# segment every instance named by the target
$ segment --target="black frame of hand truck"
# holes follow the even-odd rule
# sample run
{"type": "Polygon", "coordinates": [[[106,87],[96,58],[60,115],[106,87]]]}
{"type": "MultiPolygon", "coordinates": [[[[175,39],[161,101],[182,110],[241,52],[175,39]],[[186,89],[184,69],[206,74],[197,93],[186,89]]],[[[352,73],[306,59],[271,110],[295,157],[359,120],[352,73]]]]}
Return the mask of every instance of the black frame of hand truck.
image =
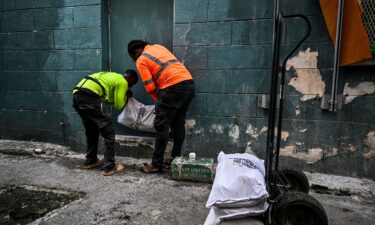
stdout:
{"type": "Polygon", "coordinates": [[[267,190],[270,196],[270,201],[269,199],[270,206],[266,215],[266,225],[270,225],[270,209],[274,199],[277,197],[277,175],[279,164],[279,158],[281,138],[281,133],[285,85],[285,81],[286,65],[288,60],[308,37],[311,32],[311,23],[305,15],[297,14],[284,16],[280,11],[279,6],[279,1],[275,0],[275,7],[274,28],[273,37],[273,51],[272,74],[269,114],[267,138],[265,168],[266,166],[266,175],[265,177],[267,190]],[[280,64],[281,43],[283,34],[283,27],[288,19],[292,19],[293,18],[299,18],[304,20],[307,25],[307,31],[302,39],[286,56],[282,64],[280,64]],[[275,144],[275,128],[277,128],[276,145],[275,144]],[[280,91],[279,98],[279,102],[278,99],[278,90],[280,91]],[[279,81],[280,79],[280,86],[278,89],[279,81]],[[277,113],[277,106],[279,107],[277,113]]]}

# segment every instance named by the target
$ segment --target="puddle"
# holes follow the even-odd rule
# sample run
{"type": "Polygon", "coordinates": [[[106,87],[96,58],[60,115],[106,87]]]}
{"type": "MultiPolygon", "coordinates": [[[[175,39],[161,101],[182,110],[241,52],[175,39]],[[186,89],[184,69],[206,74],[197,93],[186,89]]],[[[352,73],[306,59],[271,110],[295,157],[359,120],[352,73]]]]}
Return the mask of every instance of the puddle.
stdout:
{"type": "Polygon", "coordinates": [[[45,215],[49,212],[64,206],[75,200],[80,199],[80,193],[74,192],[39,188],[37,187],[26,186],[14,187],[10,187],[0,188],[0,225],[22,225],[27,224],[45,215]]]}

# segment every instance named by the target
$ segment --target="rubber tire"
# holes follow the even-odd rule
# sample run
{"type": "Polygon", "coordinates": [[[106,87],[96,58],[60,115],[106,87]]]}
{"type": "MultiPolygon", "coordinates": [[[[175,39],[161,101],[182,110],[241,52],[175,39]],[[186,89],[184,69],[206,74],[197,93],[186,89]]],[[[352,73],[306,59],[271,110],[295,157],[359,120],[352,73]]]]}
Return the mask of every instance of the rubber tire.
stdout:
{"type": "Polygon", "coordinates": [[[292,186],[288,188],[286,187],[278,187],[280,193],[281,193],[289,191],[294,191],[298,192],[309,193],[310,185],[307,177],[303,172],[289,169],[283,169],[279,171],[278,170],[277,179],[276,177],[278,185],[288,183],[292,186]]]}
{"type": "Polygon", "coordinates": [[[271,211],[272,225],[328,225],[328,219],[325,211],[321,204],[313,197],[305,193],[299,192],[285,192],[276,198],[276,201],[273,205],[271,211]]]}

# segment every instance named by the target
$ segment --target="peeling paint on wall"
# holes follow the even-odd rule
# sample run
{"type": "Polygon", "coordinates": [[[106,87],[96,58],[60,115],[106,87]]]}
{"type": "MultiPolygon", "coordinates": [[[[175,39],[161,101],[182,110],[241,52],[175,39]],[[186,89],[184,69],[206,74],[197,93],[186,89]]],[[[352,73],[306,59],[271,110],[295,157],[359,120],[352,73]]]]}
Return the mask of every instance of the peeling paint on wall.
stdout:
{"type": "Polygon", "coordinates": [[[298,116],[299,116],[301,112],[300,107],[301,106],[296,106],[295,109],[295,115],[298,116]]]}
{"type": "MultiPolygon", "coordinates": [[[[252,138],[257,139],[258,139],[259,136],[267,132],[268,130],[268,128],[266,127],[262,127],[262,128],[258,133],[258,129],[254,127],[250,124],[249,124],[246,131],[246,134],[250,135],[252,138]]],[[[286,141],[289,136],[289,132],[287,131],[282,131],[281,134],[281,140],[286,141]]],[[[275,135],[277,135],[277,129],[275,129],[275,135]]]]}
{"type": "Polygon", "coordinates": [[[193,119],[189,119],[185,120],[185,129],[187,133],[188,134],[192,134],[190,133],[195,132],[196,134],[196,130],[194,129],[196,125],[196,121],[193,119]]]}
{"type": "Polygon", "coordinates": [[[296,76],[290,80],[289,85],[293,86],[297,91],[303,94],[301,101],[304,101],[315,98],[317,96],[321,97],[324,93],[325,89],[325,84],[322,79],[320,72],[317,68],[317,64],[318,60],[317,61],[318,52],[311,52],[309,47],[305,52],[301,51],[298,54],[298,55],[288,60],[286,67],[287,70],[289,70],[293,67],[296,72],[296,76]]]}
{"type": "Polygon", "coordinates": [[[197,122],[193,119],[189,119],[185,121],[185,128],[188,129],[193,129],[195,127],[196,123],[197,122]]]}
{"type": "MultiPolygon", "coordinates": [[[[353,153],[357,151],[359,149],[351,144],[345,143],[342,142],[341,145],[343,150],[347,151],[345,152],[353,153]]],[[[346,138],[345,136],[344,138],[346,138]]]]}
{"type": "Polygon", "coordinates": [[[254,127],[253,129],[253,127],[250,123],[247,128],[246,133],[247,134],[251,136],[252,136],[252,137],[257,139],[258,135],[257,132],[257,128],[254,127]]]}
{"type": "Polygon", "coordinates": [[[198,129],[197,129],[193,132],[196,134],[202,134],[203,137],[204,135],[204,129],[202,128],[198,129]]]}
{"type": "Polygon", "coordinates": [[[214,132],[220,134],[224,133],[224,127],[222,125],[218,124],[213,124],[210,128],[210,132],[214,132]]]}
{"type": "MultiPolygon", "coordinates": [[[[307,164],[313,164],[319,161],[323,158],[333,157],[338,155],[338,150],[337,148],[333,148],[328,151],[324,153],[323,149],[319,148],[314,148],[308,149],[308,152],[297,152],[296,150],[296,146],[292,145],[288,145],[283,148],[280,149],[280,155],[284,156],[288,156],[300,159],[306,161],[307,164]]],[[[298,142],[297,141],[296,145],[301,145],[304,143],[298,142]]]]}
{"type": "Polygon", "coordinates": [[[261,127],[263,128],[259,131],[258,136],[262,135],[262,134],[267,132],[268,128],[266,127],[261,127]]]}
{"type": "Polygon", "coordinates": [[[252,149],[251,144],[252,146],[252,142],[247,142],[247,146],[245,150],[245,153],[250,153],[248,154],[256,155],[252,149]]]}
{"type": "Polygon", "coordinates": [[[250,124],[249,124],[247,128],[246,133],[247,134],[254,138],[255,139],[259,139],[257,138],[268,130],[267,127],[262,127],[262,128],[259,132],[258,134],[258,129],[254,127],[250,124]]]}
{"type": "Polygon", "coordinates": [[[308,164],[313,164],[322,159],[323,155],[323,150],[320,148],[312,148],[314,149],[310,149],[309,148],[308,153],[299,152],[295,154],[297,158],[305,160],[308,164]]]}
{"type": "Polygon", "coordinates": [[[347,148],[347,150],[351,151],[349,152],[353,152],[357,151],[357,148],[350,144],[349,144],[347,148]]]}
{"type": "Polygon", "coordinates": [[[317,162],[323,158],[323,150],[320,148],[318,148],[308,149],[308,153],[302,152],[298,152],[296,151],[296,147],[292,145],[288,145],[290,146],[285,146],[285,147],[280,149],[280,155],[283,156],[288,156],[300,159],[306,161],[306,163],[311,164],[313,164],[317,162]]]}
{"type": "Polygon", "coordinates": [[[338,155],[338,149],[336,148],[332,148],[331,151],[325,154],[324,153],[324,157],[333,157],[338,155]]]}
{"type": "Polygon", "coordinates": [[[232,142],[237,143],[239,140],[239,136],[240,134],[239,130],[239,126],[237,125],[230,125],[229,136],[232,140],[232,142]]]}
{"type": "MultiPolygon", "coordinates": [[[[286,141],[287,140],[289,136],[289,132],[287,131],[281,131],[281,140],[286,141]]],[[[275,128],[274,135],[277,136],[277,132],[278,132],[277,128],[275,128]]],[[[268,130],[266,127],[266,132],[268,130]]]]}
{"type": "Polygon", "coordinates": [[[367,135],[365,141],[364,139],[364,144],[368,147],[368,151],[365,153],[363,153],[363,157],[367,159],[369,159],[375,157],[375,131],[370,131],[367,135]]]}
{"type": "Polygon", "coordinates": [[[296,153],[296,150],[294,145],[289,145],[287,146],[286,146],[280,149],[280,155],[285,156],[290,156],[296,153]]]}
{"type": "Polygon", "coordinates": [[[370,94],[371,94],[375,92],[375,83],[373,82],[362,82],[357,85],[358,86],[353,87],[349,87],[349,83],[345,83],[344,89],[343,93],[345,97],[345,104],[349,104],[350,103],[356,98],[363,95],[370,94]]]}
{"type": "Polygon", "coordinates": [[[282,131],[281,134],[281,140],[286,141],[289,136],[289,132],[285,131],[282,131]]]}

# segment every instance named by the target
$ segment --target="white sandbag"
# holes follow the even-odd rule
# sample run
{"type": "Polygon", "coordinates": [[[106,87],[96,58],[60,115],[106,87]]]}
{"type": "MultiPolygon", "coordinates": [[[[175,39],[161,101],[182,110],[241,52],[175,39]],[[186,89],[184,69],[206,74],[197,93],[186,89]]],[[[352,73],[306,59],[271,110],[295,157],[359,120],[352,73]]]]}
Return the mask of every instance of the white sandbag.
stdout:
{"type": "MultiPolygon", "coordinates": [[[[252,216],[257,216],[261,215],[266,212],[267,208],[268,208],[268,204],[266,200],[263,200],[257,205],[251,207],[237,208],[224,208],[214,207],[216,206],[211,207],[210,211],[205,221],[204,225],[218,225],[221,221],[231,219],[237,219],[252,216]]],[[[251,224],[259,224],[259,220],[254,220],[253,223],[248,223],[251,224]]]]}
{"type": "Polygon", "coordinates": [[[216,170],[216,174],[210,195],[206,204],[206,207],[210,207],[214,206],[227,208],[232,207],[250,207],[258,204],[262,201],[268,198],[265,182],[265,170],[263,161],[256,157],[247,153],[239,154],[226,154],[221,152],[218,157],[218,165],[216,170]]]}
{"type": "Polygon", "coordinates": [[[133,97],[128,99],[128,101],[120,115],[118,117],[117,122],[127,127],[138,130],[143,131],[151,132],[155,132],[154,124],[155,116],[155,106],[153,105],[143,105],[145,104],[139,102],[134,98],[133,97]]]}
{"type": "Polygon", "coordinates": [[[245,217],[236,219],[225,219],[220,222],[219,225],[266,225],[264,221],[263,223],[263,218],[259,217],[249,216],[245,217]]]}
{"type": "Polygon", "coordinates": [[[241,153],[225,154],[225,153],[221,151],[218,156],[218,163],[219,163],[225,160],[230,159],[236,158],[239,159],[247,159],[251,161],[255,166],[263,175],[265,178],[265,171],[264,160],[260,159],[257,157],[253,155],[246,153],[241,153]]]}

